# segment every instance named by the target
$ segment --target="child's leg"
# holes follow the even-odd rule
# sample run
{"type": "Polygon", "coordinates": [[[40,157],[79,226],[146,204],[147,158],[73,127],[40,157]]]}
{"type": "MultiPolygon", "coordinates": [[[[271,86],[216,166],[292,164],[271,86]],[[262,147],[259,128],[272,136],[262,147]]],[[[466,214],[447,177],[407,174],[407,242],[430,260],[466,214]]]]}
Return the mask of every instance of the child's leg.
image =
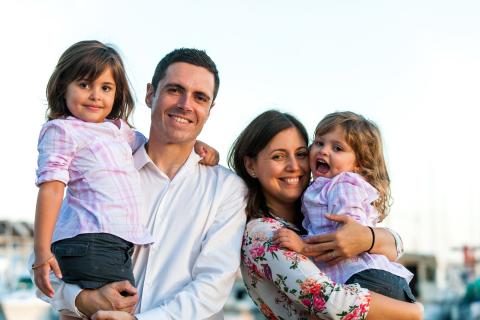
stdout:
{"type": "Polygon", "coordinates": [[[52,251],[55,255],[58,261],[65,282],[76,284],[83,288],[90,289],[95,289],[115,281],[128,280],[135,286],[131,256],[133,248],[132,244],[116,236],[104,233],[92,233],[90,234],[81,234],[75,237],[58,241],[52,244],[52,251]]]}
{"type": "Polygon", "coordinates": [[[394,299],[407,302],[416,302],[415,298],[405,279],[386,271],[374,269],[368,269],[355,274],[347,280],[346,284],[358,283],[362,287],[394,299]]]}

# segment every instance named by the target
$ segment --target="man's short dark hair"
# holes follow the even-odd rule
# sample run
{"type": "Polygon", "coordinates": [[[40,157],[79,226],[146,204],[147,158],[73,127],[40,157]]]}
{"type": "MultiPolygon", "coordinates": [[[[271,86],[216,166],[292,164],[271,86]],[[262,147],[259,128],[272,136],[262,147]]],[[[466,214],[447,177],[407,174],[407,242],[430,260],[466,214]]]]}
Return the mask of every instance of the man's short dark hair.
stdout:
{"type": "Polygon", "coordinates": [[[158,64],[153,75],[151,84],[156,92],[159,81],[165,77],[166,71],[169,66],[174,63],[178,62],[182,62],[205,68],[214,75],[214,90],[213,97],[212,101],[214,101],[217,95],[219,88],[219,82],[220,82],[217,68],[214,62],[207,54],[204,50],[202,50],[191,48],[180,48],[174,50],[166,55],[158,64]]]}

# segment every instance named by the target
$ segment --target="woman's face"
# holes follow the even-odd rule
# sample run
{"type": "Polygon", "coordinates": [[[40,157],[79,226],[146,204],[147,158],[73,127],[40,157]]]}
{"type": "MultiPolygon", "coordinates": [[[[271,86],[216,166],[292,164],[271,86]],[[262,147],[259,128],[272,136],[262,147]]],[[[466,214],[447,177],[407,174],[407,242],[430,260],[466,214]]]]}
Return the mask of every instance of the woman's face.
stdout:
{"type": "Polygon", "coordinates": [[[299,132],[296,128],[288,128],[278,133],[261,152],[260,151],[255,159],[247,159],[246,164],[248,172],[255,178],[259,180],[268,206],[273,210],[286,205],[291,205],[297,201],[305,189],[310,179],[310,175],[307,144],[304,140],[299,132]]]}

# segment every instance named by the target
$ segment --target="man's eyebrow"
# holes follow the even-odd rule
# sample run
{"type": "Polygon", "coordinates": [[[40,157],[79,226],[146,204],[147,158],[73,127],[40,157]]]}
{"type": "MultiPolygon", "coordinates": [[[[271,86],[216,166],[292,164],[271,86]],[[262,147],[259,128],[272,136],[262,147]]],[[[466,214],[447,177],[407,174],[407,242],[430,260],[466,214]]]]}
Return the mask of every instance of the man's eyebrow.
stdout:
{"type": "Polygon", "coordinates": [[[167,87],[173,87],[181,89],[186,89],[183,86],[177,83],[168,83],[164,86],[167,87]]]}

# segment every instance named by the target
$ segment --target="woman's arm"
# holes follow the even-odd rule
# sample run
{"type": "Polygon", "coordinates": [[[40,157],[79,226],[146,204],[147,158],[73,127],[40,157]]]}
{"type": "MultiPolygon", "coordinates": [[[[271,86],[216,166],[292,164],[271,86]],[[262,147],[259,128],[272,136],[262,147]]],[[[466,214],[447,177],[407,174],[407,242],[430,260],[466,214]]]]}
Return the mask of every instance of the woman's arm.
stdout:
{"type": "MultiPolygon", "coordinates": [[[[371,320],[384,319],[400,320],[421,319],[422,315],[421,308],[416,304],[399,301],[377,294],[361,288],[356,284],[350,285],[337,284],[328,277],[310,260],[304,256],[291,251],[282,249],[273,243],[273,234],[283,226],[273,219],[258,219],[250,222],[247,227],[242,252],[242,262],[253,278],[260,277],[265,281],[270,281],[293,302],[304,307],[306,311],[322,318],[335,319],[345,319],[349,316],[353,319],[367,319],[371,320]]],[[[274,295],[276,292],[256,292],[260,295],[274,295]]]]}
{"type": "Polygon", "coordinates": [[[357,285],[342,285],[334,282],[322,272],[318,268],[312,261],[303,255],[281,248],[273,242],[274,232],[285,226],[273,219],[265,218],[250,221],[245,232],[245,236],[242,251],[242,258],[243,268],[247,270],[254,282],[260,277],[264,281],[268,281],[278,289],[267,292],[256,292],[266,299],[285,300],[282,296],[278,296],[278,290],[287,296],[291,302],[285,302],[285,308],[292,303],[300,308],[304,308],[306,312],[317,315],[323,319],[341,319],[348,314],[358,319],[364,318],[368,311],[370,295],[367,290],[361,288],[357,285]]]}
{"type": "Polygon", "coordinates": [[[336,263],[345,259],[353,257],[368,250],[371,246],[374,240],[373,246],[369,253],[381,254],[385,255],[389,260],[394,261],[397,259],[399,251],[404,250],[396,247],[403,248],[402,243],[398,244],[390,230],[385,228],[373,228],[375,235],[375,240],[372,236],[370,228],[362,225],[345,215],[326,215],[329,220],[335,221],[343,224],[343,226],[339,227],[336,232],[310,237],[306,240],[307,245],[304,250],[306,255],[314,257],[315,261],[321,261],[331,263],[336,263]]]}
{"type": "Polygon", "coordinates": [[[370,310],[366,319],[370,320],[391,319],[395,319],[414,320],[423,318],[423,306],[418,303],[409,303],[400,301],[378,294],[374,292],[370,292],[371,294],[370,310]]]}

